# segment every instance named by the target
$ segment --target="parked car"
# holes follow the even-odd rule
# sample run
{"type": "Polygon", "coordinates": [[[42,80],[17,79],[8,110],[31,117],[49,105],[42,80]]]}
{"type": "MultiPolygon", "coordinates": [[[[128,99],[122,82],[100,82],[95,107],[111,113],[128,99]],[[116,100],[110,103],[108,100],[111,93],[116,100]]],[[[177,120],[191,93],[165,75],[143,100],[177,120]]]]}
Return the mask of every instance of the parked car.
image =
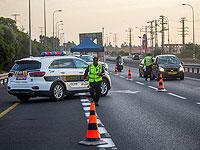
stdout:
{"type": "Polygon", "coordinates": [[[181,78],[179,79],[184,80],[184,69],[181,62],[178,58],[177,56],[173,55],[158,55],[158,57],[157,55],[153,64],[152,69],[153,78],[157,78],[158,81],[160,78],[160,74],[162,74],[163,78],[181,78]]]}
{"type": "MultiPolygon", "coordinates": [[[[91,63],[93,63],[93,58],[95,57],[88,55],[76,55],[74,56],[82,59],[90,64],[91,63]]],[[[104,63],[105,62],[101,62],[99,61],[100,64],[103,65],[106,71],[108,71],[108,66],[106,62],[104,66],[104,63]]]]}
{"type": "MultiPolygon", "coordinates": [[[[43,96],[50,97],[53,101],[58,101],[63,99],[64,95],[72,95],[76,93],[89,92],[89,81],[84,82],[84,78],[83,80],[85,70],[88,66],[88,63],[81,59],[76,57],[68,56],[46,56],[44,57],[34,57],[26,58],[16,61],[14,65],[10,71],[8,75],[8,93],[15,96],[22,101],[28,101],[30,97],[43,96]]],[[[106,96],[111,87],[111,82],[108,71],[105,71],[105,75],[103,76],[102,87],[102,93],[101,91],[102,96],[106,96]]]]}
{"type": "Polygon", "coordinates": [[[133,56],[133,60],[140,60],[139,54],[138,56],[137,54],[133,56]]]}

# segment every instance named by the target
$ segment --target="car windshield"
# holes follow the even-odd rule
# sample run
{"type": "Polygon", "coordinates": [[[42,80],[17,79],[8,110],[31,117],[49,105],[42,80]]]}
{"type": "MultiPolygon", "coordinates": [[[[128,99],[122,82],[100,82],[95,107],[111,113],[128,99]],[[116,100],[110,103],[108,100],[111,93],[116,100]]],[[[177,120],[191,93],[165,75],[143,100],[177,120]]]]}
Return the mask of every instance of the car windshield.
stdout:
{"type": "Polygon", "coordinates": [[[159,56],[158,63],[159,64],[180,64],[180,62],[176,56],[161,56],[160,58],[159,56]]]}
{"type": "Polygon", "coordinates": [[[12,70],[17,71],[32,70],[36,70],[41,68],[41,63],[37,61],[20,61],[16,62],[17,63],[13,66],[12,70]]]}
{"type": "Polygon", "coordinates": [[[93,62],[93,57],[91,56],[80,56],[80,58],[87,62],[93,62]]]}

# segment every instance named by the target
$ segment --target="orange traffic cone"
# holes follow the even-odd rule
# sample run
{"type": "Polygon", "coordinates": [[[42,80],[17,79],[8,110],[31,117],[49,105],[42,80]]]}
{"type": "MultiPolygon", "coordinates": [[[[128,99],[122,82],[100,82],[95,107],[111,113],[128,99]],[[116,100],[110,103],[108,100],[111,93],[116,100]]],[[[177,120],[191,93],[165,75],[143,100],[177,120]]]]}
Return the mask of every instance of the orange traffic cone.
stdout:
{"type": "Polygon", "coordinates": [[[162,79],[162,74],[160,74],[160,77],[158,89],[157,91],[168,91],[164,88],[163,77],[162,79]]]}
{"type": "Polygon", "coordinates": [[[130,68],[129,69],[128,76],[127,80],[133,80],[133,77],[132,79],[130,68]]]}
{"type": "Polygon", "coordinates": [[[115,66],[115,75],[118,75],[117,66],[115,66]]]}
{"type": "Polygon", "coordinates": [[[97,123],[97,119],[96,115],[95,106],[94,102],[91,102],[90,111],[89,121],[87,133],[86,138],[85,140],[79,142],[79,144],[90,146],[100,145],[107,144],[105,141],[101,140],[101,136],[100,136],[97,123]]]}

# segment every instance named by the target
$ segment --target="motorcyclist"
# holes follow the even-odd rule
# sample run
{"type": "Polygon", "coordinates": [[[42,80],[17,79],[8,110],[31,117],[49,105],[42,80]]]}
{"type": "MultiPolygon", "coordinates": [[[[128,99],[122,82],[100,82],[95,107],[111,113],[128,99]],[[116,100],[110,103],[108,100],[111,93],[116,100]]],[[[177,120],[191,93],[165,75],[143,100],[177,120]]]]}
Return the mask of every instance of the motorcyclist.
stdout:
{"type": "Polygon", "coordinates": [[[122,69],[123,71],[123,60],[121,56],[119,55],[116,59],[116,65],[119,73],[120,72],[121,72],[122,69]]]}
{"type": "Polygon", "coordinates": [[[145,65],[145,72],[144,76],[146,81],[147,81],[149,75],[151,81],[153,79],[151,75],[152,69],[153,60],[150,53],[145,57],[144,63],[145,65]]]}

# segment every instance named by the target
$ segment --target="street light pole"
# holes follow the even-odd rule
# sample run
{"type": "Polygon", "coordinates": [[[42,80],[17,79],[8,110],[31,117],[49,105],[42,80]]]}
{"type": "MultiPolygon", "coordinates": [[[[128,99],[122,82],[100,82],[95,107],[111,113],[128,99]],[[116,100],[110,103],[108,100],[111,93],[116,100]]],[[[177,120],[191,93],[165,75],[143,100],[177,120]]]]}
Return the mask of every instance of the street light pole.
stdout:
{"type": "Polygon", "coordinates": [[[45,37],[44,36],[45,44],[45,51],[47,51],[47,44],[46,31],[46,5],[45,0],[44,1],[44,23],[45,37]]]}
{"type": "Polygon", "coordinates": [[[142,42],[141,32],[141,28],[139,27],[135,27],[140,29],[140,38],[139,36],[140,40],[140,52],[142,55],[142,44],[141,40],[142,42]]]}
{"type": "Polygon", "coordinates": [[[55,50],[55,45],[54,32],[55,27],[54,26],[54,21],[55,13],[57,12],[61,12],[63,10],[55,10],[53,13],[53,50],[55,50]]]}
{"type": "MultiPolygon", "coordinates": [[[[58,36],[58,40],[56,43],[56,51],[58,49],[59,45],[58,41],[59,42],[59,29],[60,31],[59,26],[64,24],[62,23],[63,24],[58,24],[58,30],[57,34],[58,32],[57,38],[58,36]]],[[[63,30],[63,29],[62,28],[62,30],[63,30]]]]}
{"type": "Polygon", "coordinates": [[[186,5],[192,8],[193,22],[193,59],[195,59],[195,39],[194,26],[194,10],[192,6],[193,5],[187,4],[183,4],[181,5],[186,5]]]}
{"type": "Polygon", "coordinates": [[[55,46],[55,50],[57,50],[57,25],[58,23],[62,23],[64,21],[60,21],[56,22],[56,37],[55,35],[56,39],[55,46]]]}
{"type": "Polygon", "coordinates": [[[32,54],[31,49],[31,4],[30,0],[29,1],[29,56],[31,57],[32,54]]]}

